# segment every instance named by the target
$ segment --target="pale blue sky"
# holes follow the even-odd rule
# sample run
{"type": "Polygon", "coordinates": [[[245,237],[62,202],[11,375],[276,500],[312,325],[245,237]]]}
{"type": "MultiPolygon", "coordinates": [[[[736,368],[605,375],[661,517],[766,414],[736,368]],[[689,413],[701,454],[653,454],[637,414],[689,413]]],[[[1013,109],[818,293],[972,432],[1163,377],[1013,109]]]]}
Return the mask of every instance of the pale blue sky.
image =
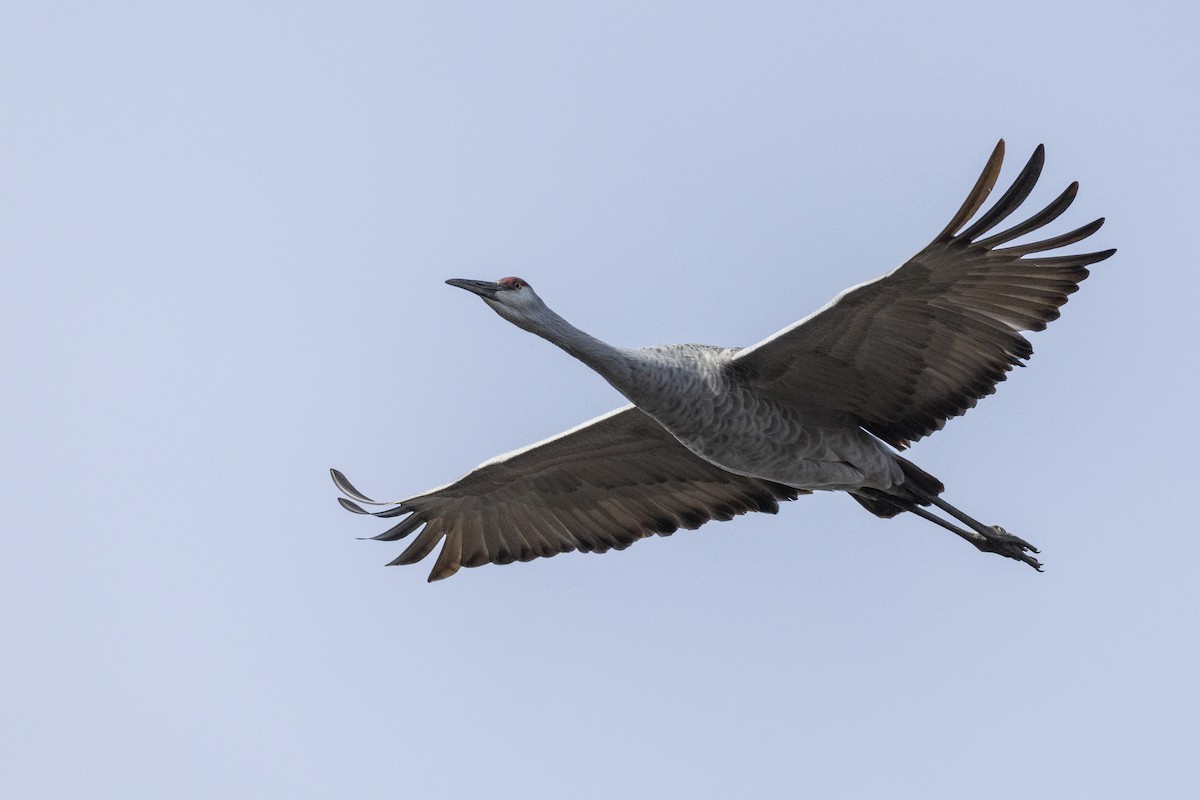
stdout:
{"type": "Polygon", "coordinates": [[[0,256],[3,272],[0,420],[0,640],[0,795],[7,797],[555,797],[1091,798],[1191,796],[1200,785],[1195,484],[1198,265],[1196,259],[1200,13],[1194,3],[809,5],[786,3],[60,3],[9,2],[0,13],[0,256]],[[1047,573],[980,553],[918,518],[878,521],[840,494],[803,498],[775,516],[744,517],[611,553],[480,569],[428,586],[426,568],[383,568],[399,547],[354,540],[383,528],[340,510],[326,468],[339,466],[366,492],[395,498],[448,481],[488,457],[560,431],[623,402],[597,376],[442,280],[522,275],[564,316],[601,338],[629,346],[682,341],[748,345],[820,306],[841,289],[894,267],[942,229],[1002,135],[1009,143],[1007,179],[1040,141],[1049,155],[1037,203],[1079,178],[1083,190],[1061,229],[1107,215],[1097,247],[1118,246],[1035,345],[1036,357],[979,407],[911,450],[912,459],[946,481],[951,502],[1042,546],[1047,573]]]}

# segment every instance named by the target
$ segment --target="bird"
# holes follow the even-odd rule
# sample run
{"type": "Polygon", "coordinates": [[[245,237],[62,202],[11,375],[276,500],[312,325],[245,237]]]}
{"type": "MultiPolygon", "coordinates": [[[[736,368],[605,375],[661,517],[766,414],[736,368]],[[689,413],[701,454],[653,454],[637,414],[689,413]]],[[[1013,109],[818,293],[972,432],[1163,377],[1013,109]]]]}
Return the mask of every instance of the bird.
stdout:
{"type": "Polygon", "coordinates": [[[490,459],[453,482],[397,501],[377,502],[361,492],[336,468],[330,472],[347,511],[400,521],[371,539],[390,542],[416,535],[391,565],[416,564],[442,545],[427,580],[443,580],[465,567],[526,561],[572,551],[601,553],[748,512],[778,513],[781,503],[818,491],[845,491],[866,510],[883,519],[909,512],[952,532],[982,552],[997,554],[1043,571],[1036,546],[996,525],[983,524],[943,499],[944,483],[899,453],[976,405],[1034,352],[1023,332],[1043,331],[1095,264],[1113,256],[1115,249],[1069,255],[1046,255],[1092,236],[1105,218],[1048,238],[1013,244],[1018,238],[1040,231],[1063,214],[1077,197],[1076,181],[1045,207],[1010,228],[995,230],[1024,204],[1042,172],[1046,150],[1040,144],[1011,185],[989,209],[979,214],[998,179],[1006,150],[1001,138],[961,207],[931,243],[888,274],[849,288],[814,313],[746,348],[685,344],[632,348],[611,345],[578,329],[548,307],[525,279],[511,276],[495,281],[450,278],[446,283],[478,296],[503,319],[554,344],[589,367],[625,397],[629,404],[550,438],[490,459]]]}

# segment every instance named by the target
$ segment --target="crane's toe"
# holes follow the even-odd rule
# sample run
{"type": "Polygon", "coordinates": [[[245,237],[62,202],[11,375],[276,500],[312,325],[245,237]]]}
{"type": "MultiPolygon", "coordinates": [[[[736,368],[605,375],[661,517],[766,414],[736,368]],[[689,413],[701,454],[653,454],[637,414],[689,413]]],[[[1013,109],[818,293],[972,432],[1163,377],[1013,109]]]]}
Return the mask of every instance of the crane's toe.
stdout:
{"type": "Polygon", "coordinates": [[[1026,563],[1039,572],[1043,571],[1041,563],[1031,554],[1040,552],[1037,548],[1023,539],[1008,532],[1000,526],[992,525],[990,533],[984,534],[981,541],[975,541],[976,547],[981,551],[994,553],[1026,563]]]}

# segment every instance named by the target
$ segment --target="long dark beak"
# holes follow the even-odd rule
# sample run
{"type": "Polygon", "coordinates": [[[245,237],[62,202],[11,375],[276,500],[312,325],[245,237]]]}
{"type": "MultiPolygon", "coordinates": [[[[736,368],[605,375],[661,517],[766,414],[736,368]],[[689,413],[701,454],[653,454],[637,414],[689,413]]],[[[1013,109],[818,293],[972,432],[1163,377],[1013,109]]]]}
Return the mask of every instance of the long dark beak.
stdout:
{"type": "Polygon", "coordinates": [[[449,285],[464,289],[487,299],[493,299],[500,288],[498,283],[492,282],[468,279],[450,279],[445,281],[449,285]]]}

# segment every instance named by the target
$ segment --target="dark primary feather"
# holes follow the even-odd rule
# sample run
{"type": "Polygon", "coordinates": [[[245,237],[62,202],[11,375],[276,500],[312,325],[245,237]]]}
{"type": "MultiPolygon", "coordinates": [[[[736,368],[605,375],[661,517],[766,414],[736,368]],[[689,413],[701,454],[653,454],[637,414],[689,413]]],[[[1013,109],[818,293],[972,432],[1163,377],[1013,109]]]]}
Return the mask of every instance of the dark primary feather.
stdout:
{"type": "MultiPolygon", "coordinates": [[[[639,409],[628,406],[537,444],[483,464],[454,483],[402,501],[375,516],[410,515],[374,539],[394,542],[425,526],[393,564],[412,564],[429,555],[439,542],[445,542],[429,577],[431,581],[449,577],[461,567],[529,560],[571,551],[598,552],[622,548],[653,534],[667,535],[680,528],[693,529],[712,519],[725,520],[749,511],[776,512],[780,502],[808,493],[768,481],[732,474],[694,455],[639,409]]],[[[347,498],[339,498],[343,506],[357,513],[368,513],[356,503],[377,504],[353,487],[340,472],[332,470],[334,481],[347,498]]]]}
{"type": "Polygon", "coordinates": [[[966,229],[962,228],[980,210],[999,176],[1005,146],[1001,140],[962,207],[933,242],[892,273],[848,290],[819,312],[739,354],[735,359],[761,390],[779,401],[849,413],[868,431],[899,448],[942,428],[947,420],[962,414],[994,389],[1012,367],[1033,353],[1021,331],[1041,331],[1088,275],[1086,267],[1111,256],[1114,250],[1055,257],[1039,254],[1081,241],[1101,227],[1103,219],[1042,241],[1005,248],[999,246],[1038,229],[1057,218],[1074,200],[1077,183],[1028,220],[981,240],[1017,210],[1036,185],[1045,157],[1040,145],[1013,184],[995,204],[966,229]]]}

